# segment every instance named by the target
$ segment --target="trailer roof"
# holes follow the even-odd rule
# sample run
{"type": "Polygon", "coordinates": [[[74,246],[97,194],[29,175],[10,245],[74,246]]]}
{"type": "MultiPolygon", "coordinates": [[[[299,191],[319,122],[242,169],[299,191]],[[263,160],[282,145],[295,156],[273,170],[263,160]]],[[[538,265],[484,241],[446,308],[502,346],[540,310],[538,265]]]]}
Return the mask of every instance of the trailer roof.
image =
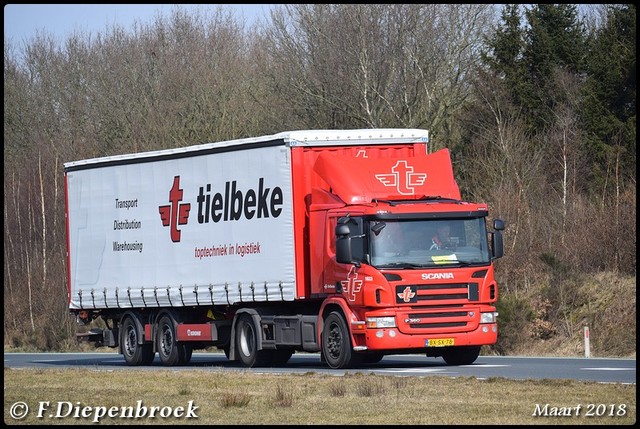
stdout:
{"type": "Polygon", "coordinates": [[[117,164],[121,162],[144,159],[152,160],[159,158],[196,155],[201,151],[234,150],[246,148],[265,146],[285,145],[290,147],[307,146],[359,145],[365,141],[369,144],[404,144],[414,142],[429,142],[429,131],[421,129],[397,128],[373,128],[371,129],[334,130],[307,130],[287,131],[271,135],[200,144],[184,147],[161,150],[127,154],[81,160],[64,163],[65,169],[73,169],[85,167],[95,164],[117,164]]]}

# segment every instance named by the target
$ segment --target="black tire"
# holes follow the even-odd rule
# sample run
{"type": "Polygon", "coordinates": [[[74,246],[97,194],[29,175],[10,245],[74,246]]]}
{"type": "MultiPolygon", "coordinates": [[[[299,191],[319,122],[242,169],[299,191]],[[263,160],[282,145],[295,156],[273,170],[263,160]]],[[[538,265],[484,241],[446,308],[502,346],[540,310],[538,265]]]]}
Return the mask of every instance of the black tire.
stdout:
{"type": "Polygon", "coordinates": [[[187,344],[183,343],[183,344],[178,343],[180,348],[181,346],[183,350],[181,354],[181,359],[179,363],[179,364],[184,365],[188,364],[190,361],[192,357],[193,351],[193,347],[191,344],[187,344]]]}
{"type": "Polygon", "coordinates": [[[334,369],[340,369],[353,367],[359,364],[362,360],[362,355],[358,354],[353,351],[349,330],[343,316],[338,312],[331,312],[325,320],[322,335],[322,352],[328,366],[334,369]]]}
{"type": "Polygon", "coordinates": [[[145,344],[141,345],[142,351],[142,365],[149,365],[154,361],[155,357],[155,353],[153,349],[153,344],[151,343],[143,343],[145,344]]]}
{"type": "Polygon", "coordinates": [[[376,352],[372,353],[364,354],[362,358],[362,363],[367,364],[374,364],[379,362],[383,359],[384,355],[383,353],[379,353],[376,352]]]}
{"type": "Polygon", "coordinates": [[[278,349],[273,351],[273,354],[271,364],[273,366],[282,366],[286,364],[294,353],[294,349],[278,349]]]}
{"type": "Polygon", "coordinates": [[[135,321],[130,317],[126,317],[120,328],[120,343],[123,356],[127,365],[131,366],[148,365],[153,361],[155,355],[152,343],[144,344],[139,344],[139,334],[135,321]]]}
{"type": "Polygon", "coordinates": [[[451,347],[444,351],[442,356],[445,361],[448,365],[469,365],[475,362],[478,357],[480,352],[481,346],[462,346],[460,347],[451,347]]]}
{"type": "Polygon", "coordinates": [[[247,314],[243,314],[239,316],[236,326],[236,355],[244,367],[254,367],[269,366],[272,361],[274,350],[258,350],[258,332],[251,316],[247,314]]]}
{"type": "Polygon", "coordinates": [[[171,317],[165,315],[160,318],[157,325],[156,334],[156,343],[158,354],[163,365],[168,366],[173,366],[183,364],[185,363],[186,351],[183,344],[178,343],[177,338],[174,321],[171,317]]]}
{"type": "Polygon", "coordinates": [[[230,354],[230,350],[231,344],[229,343],[222,347],[222,349],[227,359],[229,359],[230,354]]]}

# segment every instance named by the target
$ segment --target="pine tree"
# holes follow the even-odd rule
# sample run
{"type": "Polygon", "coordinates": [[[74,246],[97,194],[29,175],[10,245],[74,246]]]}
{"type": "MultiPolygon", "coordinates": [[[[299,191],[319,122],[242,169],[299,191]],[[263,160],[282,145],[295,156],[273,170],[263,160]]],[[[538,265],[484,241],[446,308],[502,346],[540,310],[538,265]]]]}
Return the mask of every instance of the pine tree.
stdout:
{"type": "Polygon", "coordinates": [[[636,13],[634,4],[621,6],[608,6],[606,23],[596,32],[590,43],[590,53],[587,64],[588,76],[585,86],[581,111],[582,127],[585,131],[587,140],[587,148],[592,166],[592,175],[597,188],[601,193],[606,185],[607,177],[611,176],[611,165],[620,159],[620,167],[623,177],[633,178],[635,182],[636,162],[636,13]]]}
{"type": "Polygon", "coordinates": [[[526,69],[527,93],[523,95],[522,103],[529,116],[531,126],[538,130],[551,126],[553,119],[554,106],[563,101],[559,97],[563,93],[557,89],[554,79],[554,73],[559,69],[574,74],[580,74],[584,68],[584,61],[586,54],[586,38],[584,29],[582,24],[578,22],[576,6],[565,4],[540,4],[532,7],[526,14],[529,26],[525,34],[525,46],[523,54],[523,62],[526,69]]]}

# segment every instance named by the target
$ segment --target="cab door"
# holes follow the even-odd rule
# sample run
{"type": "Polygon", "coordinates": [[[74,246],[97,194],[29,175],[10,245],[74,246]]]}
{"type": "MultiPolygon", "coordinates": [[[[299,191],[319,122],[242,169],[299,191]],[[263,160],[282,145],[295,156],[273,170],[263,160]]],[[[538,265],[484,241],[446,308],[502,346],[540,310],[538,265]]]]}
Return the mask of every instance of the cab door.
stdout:
{"type": "Polygon", "coordinates": [[[335,214],[330,214],[327,219],[327,231],[329,232],[326,237],[325,280],[325,284],[329,290],[337,294],[342,294],[347,301],[352,305],[361,305],[364,280],[359,272],[359,268],[357,263],[351,264],[337,263],[336,259],[336,240],[335,229],[339,222],[348,225],[350,233],[351,242],[352,258],[354,261],[363,262],[365,258],[365,251],[364,222],[362,217],[345,216],[344,214],[337,213],[335,214]]]}

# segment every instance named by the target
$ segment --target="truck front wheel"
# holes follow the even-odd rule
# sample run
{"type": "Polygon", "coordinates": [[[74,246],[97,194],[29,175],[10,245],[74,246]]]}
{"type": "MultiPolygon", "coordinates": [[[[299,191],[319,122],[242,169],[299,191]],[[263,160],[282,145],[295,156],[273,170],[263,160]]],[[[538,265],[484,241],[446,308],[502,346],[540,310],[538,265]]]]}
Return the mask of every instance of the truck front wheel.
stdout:
{"type": "Polygon", "coordinates": [[[442,356],[445,361],[448,365],[469,365],[473,363],[478,357],[480,352],[481,346],[462,346],[460,347],[451,347],[444,351],[442,356]]]}
{"type": "Polygon", "coordinates": [[[322,335],[322,352],[327,364],[332,368],[337,369],[347,368],[355,366],[361,362],[362,356],[353,352],[351,341],[350,334],[343,316],[338,312],[331,312],[325,320],[322,335]]]}
{"type": "Polygon", "coordinates": [[[127,365],[131,366],[148,365],[153,361],[155,355],[152,343],[139,344],[139,333],[135,321],[130,317],[126,317],[121,326],[120,331],[120,340],[121,350],[127,365]]]}
{"type": "Polygon", "coordinates": [[[237,322],[236,329],[236,351],[242,364],[246,367],[263,366],[271,365],[274,350],[258,350],[258,340],[256,328],[251,316],[247,314],[241,314],[237,322]]]}
{"type": "Polygon", "coordinates": [[[363,363],[368,364],[374,364],[379,362],[384,358],[384,354],[380,353],[368,353],[370,354],[365,354],[363,357],[363,363]]]}
{"type": "Polygon", "coordinates": [[[159,356],[163,365],[168,366],[180,365],[188,363],[191,357],[191,346],[179,343],[177,339],[174,321],[169,316],[165,315],[160,318],[157,327],[156,343],[159,356]]]}

